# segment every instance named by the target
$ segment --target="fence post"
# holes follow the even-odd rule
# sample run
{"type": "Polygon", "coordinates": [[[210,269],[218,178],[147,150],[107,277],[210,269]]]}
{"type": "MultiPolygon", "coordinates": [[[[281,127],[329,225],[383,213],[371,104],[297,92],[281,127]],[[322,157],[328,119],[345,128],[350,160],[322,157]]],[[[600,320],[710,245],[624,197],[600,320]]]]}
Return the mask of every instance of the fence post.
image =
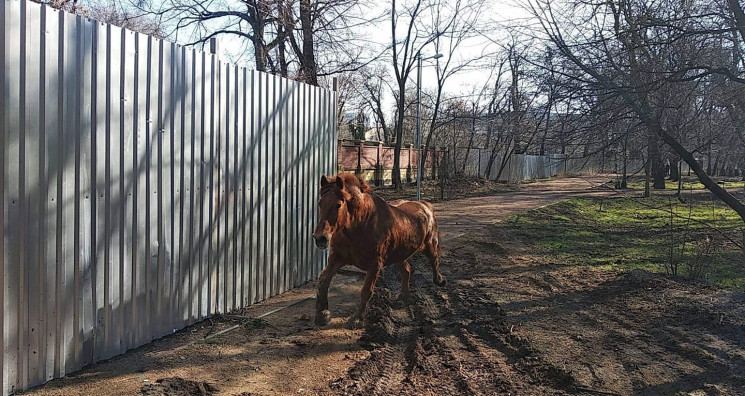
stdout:
{"type": "MultiPolygon", "coordinates": [[[[432,153],[429,157],[430,157],[431,165],[431,179],[436,181],[437,177],[437,171],[439,158],[438,157],[438,151],[436,147],[433,149],[426,150],[432,153]]],[[[425,170],[426,168],[426,160],[424,165],[423,166],[425,170]]]]}
{"type": "Polygon", "coordinates": [[[358,156],[357,167],[355,171],[355,173],[359,175],[362,174],[361,161],[361,160],[363,153],[363,143],[361,140],[358,147],[358,156]]]}
{"type": "Polygon", "coordinates": [[[441,199],[444,199],[445,183],[448,176],[447,171],[448,173],[449,155],[449,149],[450,148],[446,147],[442,150],[443,154],[443,163],[440,167],[440,185],[441,199]]]}
{"type": "Polygon", "coordinates": [[[216,55],[217,58],[220,58],[219,47],[219,43],[218,38],[214,37],[210,39],[209,44],[209,52],[212,54],[216,55]]]}
{"type": "Polygon", "coordinates": [[[409,144],[408,151],[408,163],[407,167],[406,174],[407,183],[412,183],[412,169],[411,160],[413,148],[413,144],[409,144]]]}
{"type": "Polygon", "coordinates": [[[381,159],[382,153],[382,146],[383,148],[382,142],[378,142],[377,148],[376,163],[374,181],[375,186],[381,186],[385,183],[383,182],[384,174],[383,167],[381,159]]]}
{"type": "Polygon", "coordinates": [[[479,148],[477,148],[478,157],[477,172],[477,178],[481,178],[481,149],[479,148]]]}

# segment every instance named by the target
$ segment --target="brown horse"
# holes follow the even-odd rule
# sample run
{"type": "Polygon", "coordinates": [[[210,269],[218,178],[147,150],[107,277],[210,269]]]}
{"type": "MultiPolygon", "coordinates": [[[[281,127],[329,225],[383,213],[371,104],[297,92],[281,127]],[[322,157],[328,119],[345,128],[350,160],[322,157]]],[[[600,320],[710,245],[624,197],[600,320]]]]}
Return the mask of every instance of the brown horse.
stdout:
{"type": "Polygon", "coordinates": [[[377,280],[384,266],[395,264],[399,266],[401,277],[401,297],[405,298],[408,294],[411,269],[408,259],[417,252],[423,252],[429,259],[432,267],[434,283],[441,286],[447,283],[439,271],[440,250],[439,245],[439,231],[431,203],[423,201],[397,201],[390,204],[374,194],[366,182],[351,174],[341,174],[334,177],[321,176],[320,185],[319,222],[313,234],[316,246],[321,249],[330,248],[327,265],[320,275],[319,279],[315,323],[320,326],[328,324],[331,317],[328,307],[328,287],[333,276],[343,266],[352,265],[366,271],[366,278],[361,291],[361,301],[356,312],[346,324],[355,328],[361,321],[368,302],[373,292],[377,280]]]}

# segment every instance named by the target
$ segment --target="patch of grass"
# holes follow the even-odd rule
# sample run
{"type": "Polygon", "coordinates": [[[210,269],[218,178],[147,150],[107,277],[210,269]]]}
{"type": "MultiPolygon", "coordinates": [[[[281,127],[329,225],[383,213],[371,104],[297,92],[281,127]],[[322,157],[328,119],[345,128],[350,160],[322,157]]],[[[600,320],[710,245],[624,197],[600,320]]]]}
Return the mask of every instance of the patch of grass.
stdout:
{"type": "MultiPolygon", "coordinates": [[[[579,198],[515,215],[501,225],[506,233],[514,236],[534,252],[554,261],[572,265],[591,265],[606,269],[626,271],[639,268],[652,272],[665,272],[665,263],[669,263],[670,247],[679,256],[681,245],[685,247],[683,260],[696,256],[695,246],[709,236],[718,242],[713,254],[706,256],[710,263],[704,277],[710,282],[728,288],[745,288],[745,253],[724,235],[742,245],[744,223],[735,212],[717,201],[706,200],[705,194],[697,194],[684,203],[663,195],[654,195],[649,198],[632,197],[594,198],[579,198]],[[671,227],[670,210],[674,213],[671,227]]],[[[685,267],[681,265],[680,274],[686,275],[685,267]]]]}
{"type": "MultiPolygon", "coordinates": [[[[713,177],[723,188],[730,189],[745,188],[745,181],[743,181],[739,178],[723,177],[713,177]]],[[[696,176],[683,176],[682,190],[704,190],[705,188],[703,184],[701,184],[696,176]]],[[[627,187],[634,190],[643,191],[645,182],[644,177],[635,176],[627,178],[627,187]]],[[[665,179],[666,190],[676,191],[678,187],[678,182],[665,179]]],[[[652,181],[650,181],[650,189],[651,185],[652,181]]]]}

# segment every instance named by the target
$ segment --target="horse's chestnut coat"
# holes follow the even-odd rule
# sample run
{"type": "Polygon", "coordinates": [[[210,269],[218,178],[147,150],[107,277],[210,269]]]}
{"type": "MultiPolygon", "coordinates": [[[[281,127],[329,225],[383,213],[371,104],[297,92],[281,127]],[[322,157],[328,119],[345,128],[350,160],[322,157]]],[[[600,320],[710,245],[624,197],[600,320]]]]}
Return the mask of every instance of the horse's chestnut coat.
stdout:
{"type": "Polygon", "coordinates": [[[439,231],[432,205],[425,201],[408,201],[400,200],[388,203],[376,195],[365,181],[351,174],[341,174],[333,177],[322,176],[320,183],[319,222],[313,234],[315,245],[320,249],[330,248],[327,265],[319,277],[318,292],[316,307],[316,325],[326,325],[332,316],[328,310],[328,289],[332,276],[343,266],[352,265],[366,271],[366,278],[362,288],[360,305],[347,324],[355,326],[360,322],[382,267],[390,265],[399,265],[402,284],[401,295],[408,294],[411,269],[408,259],[417,252],[421,252],[429,258],[433,272],[433,282],[438,285],[445,285],[445,279],[439,272],[440,249],[439,244],[439,231]]]}

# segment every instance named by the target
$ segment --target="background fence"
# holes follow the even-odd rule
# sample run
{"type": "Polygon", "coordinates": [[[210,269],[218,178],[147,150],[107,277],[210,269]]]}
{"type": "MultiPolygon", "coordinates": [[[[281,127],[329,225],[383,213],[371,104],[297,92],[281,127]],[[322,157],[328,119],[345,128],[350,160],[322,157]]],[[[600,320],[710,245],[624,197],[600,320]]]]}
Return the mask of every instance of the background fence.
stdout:
{"type": "MultiPolygon", "coordinates": [[[[423,167],[425,178],[439,177],[440,171],[439,167],[448,167],[448,172],[454,175],[479,176],[494,180],[513,182],[545,178],[562,175],[585,174],[595,174],[601,171],[600,161],[596,157],[573,158],[563,154],[534,155],[522,154],[512,154],[505,161],[503,153],[496,153],[489,168],[491,150],[479,148],[437,148],[429,151],[426,162],[423,167]]],[[[365,179],[378,185],[391,183],[394,155],[394,148],[377,142],[347,141],[340,141],[337,147],[338,153],[338,170],[361,174],[365,179]]],[[[418,151],[411,145],[401,147],[400,162],[402,179],[411,182],[416,180],[416,172],[418,151]]]]}
{"type": "MultiPolygon", "coordinates": [[[[388,184],[392,183],[392,172],[395,159],[393,146],[385,146],[379,142],[348,142],[340,141],[337,147],[338,153],[338,167],[340,171],[355,172],[376,185],[388,184]]],[[[416,180],[418,161],[418,151],[411,144],[401,148],[400,153],[401,178],[410,182],[416,180]]],[[[427,153],[426,164],[423,164],[426,179],[432,177],[432,172],[437,172],[437,167],[445,156],[445,150],[434,148],[427,153]]]]}
{"type": "Polygon", "coordinates": [[[42,383],[143,344],[210,315],[251,304],[318,276],[326,255],[313,248],[310,236],[316,220],[317,184],[321,174],[336,170],[335,93],[230,65],[204,53],[24,1],[0,1],[0,39],[3,73],[0,79],[0,176],[2,180],[0,246],[0,298],[1,380],[4,394],[42,383]]]}
{"type": "Polygon", "coordinates": [[[514,182],[551,177],[561,175],[584,174],[596,174],[601,170],[596,158],[592,157],[584,158],[572,158],[563,154],[534,155],[524,154],[513,154],[505,160],[503,153],[498,153],[494,156],[492,166],[489,170],[491,150],[475,148],[469,150],[465,148],[456,148],[455,153],[455,171],[462,172],[468,176],[479,176],[494,180],[514,182]],[[502,167],[502,174],[498,173],[502,167]]]}

